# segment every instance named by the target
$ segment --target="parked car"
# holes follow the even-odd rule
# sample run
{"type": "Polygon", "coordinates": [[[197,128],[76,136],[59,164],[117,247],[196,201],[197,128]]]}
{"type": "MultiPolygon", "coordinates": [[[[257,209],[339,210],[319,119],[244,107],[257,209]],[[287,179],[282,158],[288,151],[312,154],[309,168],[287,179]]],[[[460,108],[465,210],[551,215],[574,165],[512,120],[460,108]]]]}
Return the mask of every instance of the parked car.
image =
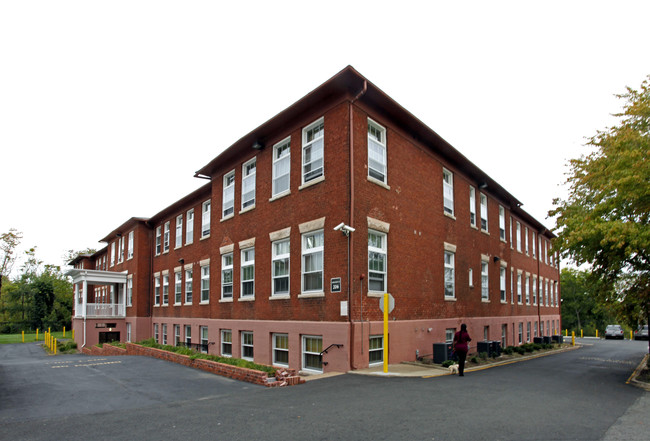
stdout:
{"type": "Polygon", "coordinates": [[[649,329],[648,325],[642,325],[644,326],[640,326],[638,330],[634,332],[634,339],[637,340],[648,340],[649,338],[649,329]]]}
{"type": "Polygon", "coordinates": [[[607,325],[605,332],[605,339],[624,339],[624,332],[621,326],[619,325],[607,325]]]}

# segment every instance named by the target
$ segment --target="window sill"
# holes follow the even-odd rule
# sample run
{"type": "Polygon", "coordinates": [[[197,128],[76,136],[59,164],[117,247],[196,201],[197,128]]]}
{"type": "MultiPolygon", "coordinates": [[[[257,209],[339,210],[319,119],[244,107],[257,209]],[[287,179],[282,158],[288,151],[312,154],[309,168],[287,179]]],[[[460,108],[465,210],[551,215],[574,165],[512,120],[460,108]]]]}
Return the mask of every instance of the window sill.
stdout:
{"type": "Polygon", "coordinates": [[[233,301],[233,299],[231,298],[223,298],[219,300],[219,303],[232,303],[233,301]]]}
{"type": "Polygon", "coordinates": [[[286,190],[286,191],[280,193],[276,195],[271,197],[268,202],[272,202],[279,199],[283,198],[291,194],[291,192],[290,190],[286,190]]]}
{"type": "Polygon", "coordinates": [[[325,296],[324,292],[310,292],[306,293],[302,293],[298,295],[298,298],[318,298],[325,297],[325,296]]]}
{"type": "Polygon", "coordinates": [[[504,243],[506,243],[506,240],[504,238],[500,238],[500,241],[504,243]]]}
{"type": "Polygon", "coordinates": [[[133,256],[131,256],[127,258],[127,262],[128,261],[133,259],[133,256]]]}
{"type": "Polygon", "coordinates": [[[165,250],[164,250],[162,254],[168,254],[169,253],[169,249],[165,250]]]}
{"type": "Polygon", "coordinates": [[[484,234],[490,236],[490,233],[486,230],[482,229],[479,231],[484,234]]]}
{"type": "Polygon", "coordinates": [[[178,245],[180,246],[175,246],[174,250],[177,250],[182,248],[182,245],[178,245]]]}
{"type": "Polygon", "coordinates": [[[272,295],[270,298],[269,296],[269,300],[287,300],[291,298],[289,294],[285,294],[287,295],[272,295]]]}
{"type": "Polygon", "coordinates": [[[447,301],[452,302],[456,302],[457,300],[457,298],[453,297],[445,297],[444,300],[447,301]]]}
{"type": "Polygon", "coordinates": [[[370,176],[367,176],[367,180],[372,183],[384,188],[388,190],[391,190],[391,187],[387,184],[386,183],[375,178],[370,176]]]}
{"type": "Polygon", "coordinates": [[[221,218],[220,221],[221,222],[223,222],[230,219],[234,218],[234,214],[234,213],[221,218]]]}
{"type": "Polygon", "coordinates": [[[508,302],[503,300],[502,299],[500,303],[503,304],[507,304],[508,302]]]}
{"type": "Polygon", "coordinates": [[[489,299],[482,299],[484,298],[481,299],[482,303],[491,303],[489,299]]]}
{"type": "Polygon", "coordinates": [[[125,306],[128,308],[132,307],[132,304],[129,304],[125,306]]]}
{"type": "Polygon", "coordinates": [[[207,305],[209,304],[209,300],[207,301],[203,301],[199,302],[199,305],[207,305]]]}
{"type": "Polygon", "coordinates": [[[168,303],[164,303],[160,305],[164,307],[166,307],[170,305],[168,303]]]}
{"type": "Polygon", "coordinates": [[[159,304],[155,304],[154,307],[155,308],[157,308],[161,306],[159,304]]]}
{"type": "Polygon", "coordinates": [[[478,230],[478,227],[476,225],[472,224],[470,224],[470,228],[475,229],[473,230],[478,230]]]}
{"type": "Polygon", "coordinates": [[[324,175],[322,175],[318,177],[306,183],[305,183],[298,187],[298,190],[302,190],[306,188],[310,187],[324,181],[325,179],[324,175]]]}
{"type": "Polygon", "coordinates": [[[253,296],[248,296],[246,297],[242,297],[238,298],[238,301],[241,302],[248,302],[255,301],[255,297],[253,296]]]}
{"type": "Polygon", "coordinates": [[[187,306],[191,306],[192,304],[192,302],[185,302],[184,305],[187,306]]]}
{"type": "Polygon", "coordinates": [[[173,306],[182,306],[182,303],[174,303],[173,306]]]}
{"type": "Polygon", "coordinates": [[[210,238],[210,234],[208,234],[203,236],[199,239],[202,240],[200,241],[205,240],[210,238]]]}
{"type": "Polygon", "coordinates": [[[193,244],[193,240],[191,241],[186,241],[185,246],[189,246],[189,245],[193,244]]]}
{"type": "Polygon", "coordinates": [[[255,204],[252,205],[247,207],[239,211],[239,213],[240,215],[247,212],[252,211],[254,208],[255,210],[255,204]]]}
{"type": "Polygon", "coordinates": [[[367,293],[368,298],[369,297],[374,297],[379,298],[383,297],[384,293],[385,292],[369,291],[367,293]]]}
{"type": "Polygon", "coordinates": [[[450,219],[456,220],[456,217],[452,214],[454,213],[448,213],[448,212],[443,210],[443,214],[447,217],[452,218],[450,219]]]}

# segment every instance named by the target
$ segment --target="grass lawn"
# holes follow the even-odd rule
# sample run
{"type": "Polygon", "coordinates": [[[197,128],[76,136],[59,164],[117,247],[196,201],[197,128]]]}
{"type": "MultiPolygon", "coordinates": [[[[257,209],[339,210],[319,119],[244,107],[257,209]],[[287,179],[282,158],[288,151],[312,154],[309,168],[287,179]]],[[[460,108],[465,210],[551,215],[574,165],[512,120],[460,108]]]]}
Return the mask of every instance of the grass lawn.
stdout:
{"type": "MultiPolygon", "coordinates": [[[[0,344],[22,343],[22,334],[0,334],[0,344]]],[[[25,333],[25,343],[34,342],[36,341],[36,333],[25,333]]],[[[52,337],[59,339],[63,338],[63,332],[52,332],[52,337]]],[[[43,341],[44,337],[44,333],[39,330],[38,341],[43,341]]],[[[65,338],[71,338],[72,334],[70,330],[66,330],[65,338]]]]}

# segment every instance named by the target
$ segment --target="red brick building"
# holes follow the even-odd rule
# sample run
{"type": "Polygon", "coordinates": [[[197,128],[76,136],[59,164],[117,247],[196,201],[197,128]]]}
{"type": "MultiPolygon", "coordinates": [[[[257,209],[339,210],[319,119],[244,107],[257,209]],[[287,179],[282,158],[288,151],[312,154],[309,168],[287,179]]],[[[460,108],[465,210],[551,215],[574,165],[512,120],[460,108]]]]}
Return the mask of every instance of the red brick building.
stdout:
{"type": "Polygon", "coordinates": [[[500,340],[503,345],[515,345],[558,332],[560,318],[559,261],[549,252],[552,233],[522,209],[521,202],[410,113],[349,66],[312,92],[245,136],[199,170],[195,176],[209,181],[202,187],[148,219],[131,218],[102,239],[108,246],[93,255],[77,257],[72,271],[76,292],[74,326],[79,346],[113,338],[134,341],[154,336],[163,344],[190,343],[211,353],[310,371],[344,371],[382,362],[383,335],[379,297],[387,291],[396,299],[389,326],[389,362],[395,363],[431,353],[432,343],[446,341],[463,322],[475,340],[500,340]]]}

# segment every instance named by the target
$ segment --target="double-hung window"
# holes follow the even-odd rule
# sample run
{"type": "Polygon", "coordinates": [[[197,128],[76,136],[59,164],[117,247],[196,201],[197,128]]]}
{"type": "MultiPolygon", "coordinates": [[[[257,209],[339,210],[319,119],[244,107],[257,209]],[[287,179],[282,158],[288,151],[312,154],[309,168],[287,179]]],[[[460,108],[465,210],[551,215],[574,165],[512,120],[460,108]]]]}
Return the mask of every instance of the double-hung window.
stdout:
{"type": "Polygon", "coordinates": [[[318,372],[322,372],[322,336],[303,336],[302,339],[303,356],[302,365],[303,369],[306,370],[318,372]]]}
{"type": "Polygon", "coordinates": [[[524,247],[526,255],[529,255],[529,231],[528,227],[525,227],[524,230],[524,247]]]}
{"type": "Polygon", "coordinates": [[[222,275],[221,279],[222,287],[222,299],[233,299],[233,253],[228,253],[223,255],[222,256],[222,275]]]}
{"type": "Polygon", "coordinates": [[[533,302],[534,305],[537,305],[537,276],[534,275],[532,281],[533,302]]]}
{"type": "Polygon", "coordinates": [[[443,202],[444,212],[450,215],[454,216],[454,205],[453,182],[453,176],[452,172],[446,169],[443,169],[443,202]]]}
{"type": "Polygon", "coordinates": [[[210,235],[211,202],[212,201],[208,200],[203,202],[202,207],[202,219],[201,238],[206,237],[210,235]]]}
{"type": "Polygon", "coordinates": [[[369,365],[375,365],[383,362],[383,335],[377,335],[375,336],[370,336],[369,341],[369,365]]]}
{"type": "Polygon", "coordinates": [[[194,216],[194,209],[190,209],[187,213],[186,217],[185,238],[185,244],[187,245],[193,243],[194,216]]]}
{"type": "Polygon", "coordinates": [[[133,283],[133,279],[132,278],[128,278],[127,281],[127,306],[132,306],[133,283]]]}
{"type": "Polygon", "coordinates": [[[489,289],[488,266],[488,262],[482,259],[481,264],[481,296],[482,300],[489,300],[489,289]]]}
{"type": "Polygon", "coordinates": [[[517,221],[516,224],[516,232],[517,250],[518,252],[522,252],[521,230],[521,225],[519,221],[517,221]]]}
{"type": "Polygon", "coordinates": [[[193,271],[191,268],[185,270],[185,303],[187,304],[191,304],[192,302],[192,293],[193,275],[193,271]]]}
{"type": "Polygon", "coordinates": [[[208,352],[208,327],[206,326],[201,326],[200,329],[200,338],[201,352],[206,353],[208,352]]]}
{"type": "Polygon", "coordinates": [[[290,137],[273,146],[273,169],[272,196],[274,197],[289,191],[290,187],[290,137]]]}
{"type": "Polygon", "coordinates": [[[369,119],[368,122],[368,176],[377,180],[383,183],[387,183],[387,176],[386,172],[387,166],[386,143],[386,129],[369,119]]]}
{"type": "Polygon", "coordinates": [[[536,258],[536,235],[534,231],[533,231],[532,235],[532,239],[531,243],[532,247],[532,257],[535,258],[536,258]]]}
{"type": "Polygon", "coordinates": [[[254,297],[255,293],[255,248],[251,247],[243,250],[241,250],[241,298],[254,297]]]}
{"type": "Polygon", "coordinates": [[[290,241],[289,238],[277,241],[272,243],[272,291],[272,295],[289,295],[290,251],[290,241]]]}
{"type": "Polygon", "coordinates": [[[127,258],[129,259],[133,258],[134,254],[134,231],[130,231],[128,235],[128,243],[127,258]]]}
{"type": "Polygon", "coordinates": [[[253,361],[254,357],[254,345],[253,332],[247,331],[241,331],[241,358],[246,360],[253,361]]]}
{"type": "Polygon", "coordinates": [[[323,292],[323,261],[324,239],[323,230],[302,234],[302,292],[323,292]]]}
{"type": "Polygon", "coordinates": [[[387,289],[386,285],[387,273],[387,235],[378,231],[368,230],[368,287],[369,291],[379,293],[385,293],[387,289]]]}
{"type": "Polygon", "coordinates": [[[181,214],[176,217],[175,232],[176,232],[175,237],[175,248],[178,248],[182,246],[182,233],[183,219],[183,215],[181,214]]]}
{"type": "Polygon", "coordinates": [[[163,324],[162,327],[162,344],[165,345],[167,344],[167,324],[163,324]]]}
{"type": "Polygon", "coordinates": [[[500,291],[501,301],[502,303],[506,303],[507,299],[506,294],[506,267],[502,266],[500,268],[500,291]]]}
{"type": "Polygon", "coordinates": [[[175,279],[175,293],[174,291],[175,297],[175,305],[180,305],[182,301],[182,275],[181,271],[178,271],[174,273],[175,279]]]}
{"type": "Polygon", "coordinates": [[[112,268],[115,264],[116,257],[116,253],[115,242],[112,242],[111,245],[111,254],[110,265],[112,268]]]}
{"type": "Polygon", "coordinates": [[[303,129],[302,156],[302,183],[304,184],[322,176],[324,171],[324,120],[321,118],[303,129]]]}
{"type": "Polygon", "coordinates": [[[158,255],[161,253],[162,249],[161,235],[161,231],[162,227],[158,226],[156,229],[155,246],[156,255],[158,255]]]}
{"type": "Polygon", "coordinates": [[[528,275],[526,275],[525,280],[525,286],[526,304],[529,305],[530,305],[531,300],[530,297],[530,276],[528,275]]]}
{"type": "Polygon", "coordinates": [[[170,243],[170,222],[168,221],[164,223],[163,242],[163,252],[165,253],[169,251],[170,243]]]}
{"type": "Polygon", "coordinates": [[[201,298],[200,302],[205,303],[209,302],[210,286],[210,265],[202,265],[201,268],[201,298]]]}
{"type": "Polygon", "coordinates": [[[470,225],[476,227],[477,222],[476,211],[476,200],[475,189],[472,185],[469,188],[469,198],[470,220],[470,225]]]}
{"type": "Polygon", "coordinates": [[[166,275],[163,275],[162,298],[162,302],[163,306],[168,304],[169,294],[169,275],[165,274],[166,275]]]}
{"type": "Polygon", "coordinates": [[[180,346],[181,344],[181,325],[174,325],[174,346],[180,346]]]}
{"type": "Polygon", "coordinates": [[[154,279],[154,304],[156,305],[160,305],[160,278],[161,277],[157,276],[154,279]]]}
{"type": "Polygon", "coordinates": [[[273,334],[273,364],[281,366],[288,366],[289,362],[289,355],[288,334],[273,334]]]}
{"type": "Polygon", "coordinates": [[[454,253],[445,249],[444,254],[444,292],[445,298],[455,298],[455,253],[454,253]]]}
{"type": "Polygon", "coordinates": [[[185,346],[189,348],[191,344],[191,329],[192,329],[190,325],[186,325],[185,328],[185,346]]]}
{"type": "Polygon", "coordinates": [[[522,304],[522,274],[519,272],[517,275],[517,300],[518,304],[522,304]]]}
{"type": "Polygon", "coordinates": [[[256,188],[256,158],[254,158],[242,165],[242,196],[241,209],[244,210],[248,208],[252,208],[255,206],[256,188]]]}
{"type": "Polygon", "coordinates": [[[480,194],[480,206],[481,214],[480,212],[481,220],[481,230],[488,232],[488,203],[487,196],[481,193],[480,194]]]}
{"type": "Polygon", "coordinates": [[[223,189],[222,212],[222,218],[228,217],[234,214],[234,201],[235,179],[235,172],[231,171],[223,177],[223,189]]]}
{"type": "Polygon", "coordinates": [[[225,357],[232,357],[232,330],[228,329],[221,329],[221,355],[225,357]]]}
{"type": "Polygon", "coordinates": [[[505,221],[505,211],[504,207],[500,205],[499,208],[499,228],[500,238],[503,242],[504,241],[506,240],[505,221]]]}

